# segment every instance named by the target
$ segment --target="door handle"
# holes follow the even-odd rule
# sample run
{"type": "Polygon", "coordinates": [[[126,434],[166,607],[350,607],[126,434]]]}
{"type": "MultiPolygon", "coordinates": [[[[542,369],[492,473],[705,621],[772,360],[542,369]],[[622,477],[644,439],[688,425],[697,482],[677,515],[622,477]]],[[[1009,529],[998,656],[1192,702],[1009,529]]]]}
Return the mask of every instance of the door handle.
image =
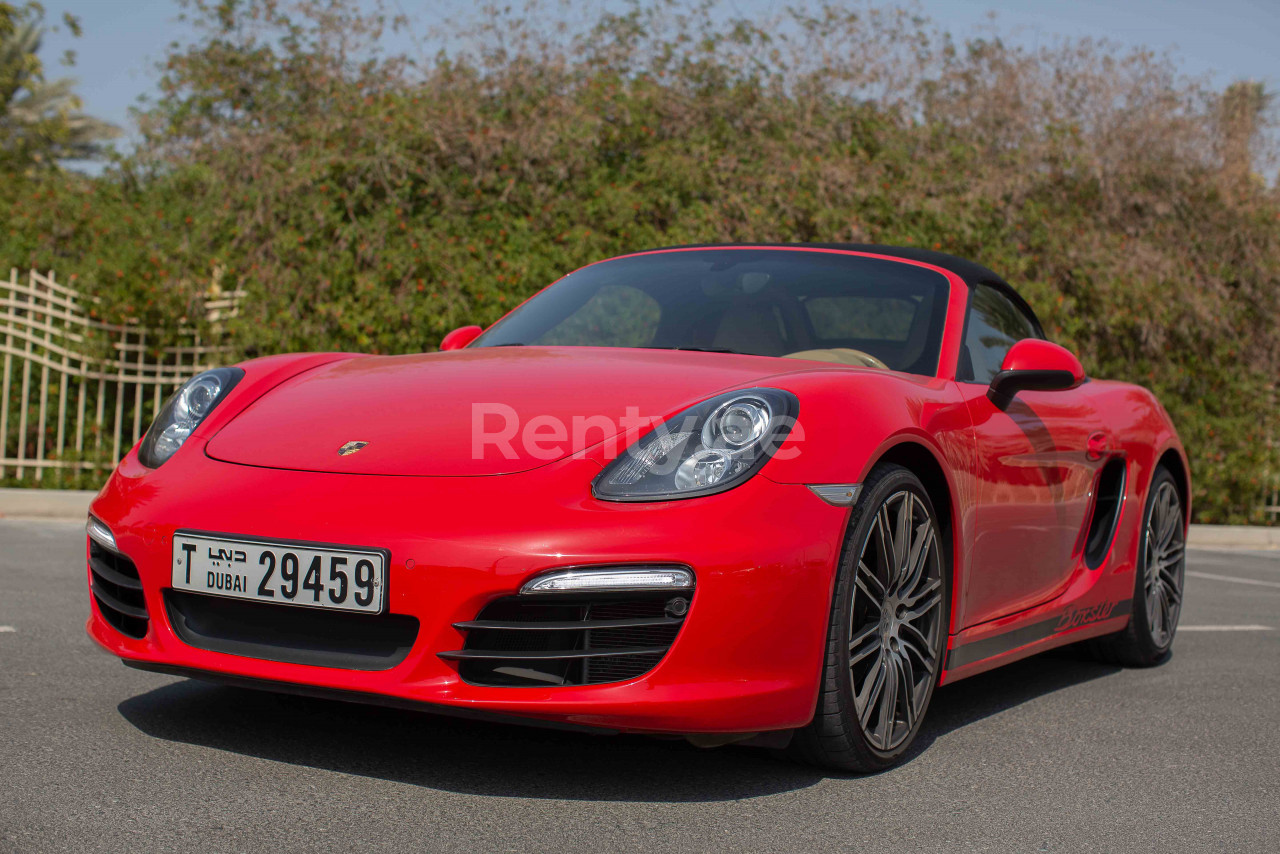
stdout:
{"type": "Polygon", "coordinates": [[[1087,455],[1090,460],[1099,460],[1109,452],[1111,448],[1110,436],[1100,430],[1089,435],[1087,442],[1087,455]]]}

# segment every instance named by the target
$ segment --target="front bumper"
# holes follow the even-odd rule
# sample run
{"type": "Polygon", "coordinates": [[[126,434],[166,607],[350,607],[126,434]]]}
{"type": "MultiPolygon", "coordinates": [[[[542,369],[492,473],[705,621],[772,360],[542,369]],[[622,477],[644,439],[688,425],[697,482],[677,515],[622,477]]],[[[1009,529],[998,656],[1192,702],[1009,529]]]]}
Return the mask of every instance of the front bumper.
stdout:
{"type": "Polygon", "coordinates": [[[512,716],[631,732],[707,733],[759,732],[804,726],[812,717],[817,696],[833,579],[848,510],[827,504],[802,485],[773,483],[763,475],[718,496],[655,504],[616,504],[594,500],[586,487],[600,467],[589,459],[567,459],[526,473],[488,477],[407,477],[359,476],[276,470],[214,462],[198,452],[181,455],[154,472],[127,456],[90,509],[113,530],[119,550],[136,564],[150,618],[145,637],[131,639],[107,624],[92,597],[87,631],[98,644],[128,662],[425,703],[450,711],[512,716]],[[170,623],[163,596],[169,584],[173,533],[177,528],[273,538],[362,545],[390,551],[388,612],[416,617],[421,627],[407,656],[390,670],[368,671],[283,663],[196,648],[181,640],[170,623]],[[461,648],[464,637],[452,624],[473,619],[487,603],[513,594],[531,577],[554,567],[638,562],[677,563],[693,567],[698,583],[688,616],[668,654],[646,675],[623,682],[589,686],[489,687],[468,684],[440,653],[461,648]]]}

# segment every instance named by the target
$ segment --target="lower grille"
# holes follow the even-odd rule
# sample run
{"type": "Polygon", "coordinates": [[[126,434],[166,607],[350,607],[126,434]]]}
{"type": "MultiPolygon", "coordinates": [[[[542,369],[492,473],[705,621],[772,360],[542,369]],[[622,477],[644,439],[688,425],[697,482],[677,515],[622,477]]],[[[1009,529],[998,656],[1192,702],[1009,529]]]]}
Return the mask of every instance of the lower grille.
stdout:
{"type": "Polygon", "coordinates": [[[91,575],[90,588],[100,613],[111,626],[126,636],[138,639],[145,637],[150,622],[139,574],[133,562],[122,554],[109,550],[94,540],[89,539],[89,567],[91,575]]]}
{"type": "Polygon", "coordinates": [[[419,621],[413,616],[392,614],[377,615],[255,602],[168,589],[163,592],[167,614],[175,633],[188,645],[207,650],[271,661],[367,671],[389,670],[405,660],[419,632],[419,621]]]}
{"type": "Polygon", "coordinates": [[[640,676],[654,668],[669,650],[683,624],[692,591],[665,591],[509,597],[488,604],[475,620],[454,625],[467,633],[463,650],[440,653],[440,657],[459,662],[459,673],[467,683],[489,686],[589,685],[623,681],[640,676]]]}

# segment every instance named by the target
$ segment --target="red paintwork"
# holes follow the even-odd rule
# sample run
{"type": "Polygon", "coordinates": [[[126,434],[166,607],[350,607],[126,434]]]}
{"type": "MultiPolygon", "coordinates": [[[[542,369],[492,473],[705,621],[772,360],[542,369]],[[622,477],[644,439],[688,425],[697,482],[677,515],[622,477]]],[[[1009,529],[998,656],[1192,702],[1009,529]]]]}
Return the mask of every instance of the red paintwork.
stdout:
{"type": "MultiPolygon", "coordinates": [[[[861,482],[877,461],[909,442],[930,453],[944,474],[954,568],[950,650],[1030,626],[1129,598],[1133,588],[1140,515],[1154,467],[1166,452],[1187,463],[1167,414],[1146,389],[1092,380],[1068,391],[1020,392],[1005,411],[988,401],[986,387],[954,381],[968,294],[964,281],[940,269],[953,285],[937,378],[787,359],[694,352],[531,347],[480,349],[391,358],[330,354],[271,357],[243,363],[246,376],[175,457],[156,471],[143,467],[131,449],[91,507],[139,568],[152,621],[147,638],[124,638],[103,621],[90,597],[89,635],[119,657],[250,677],[383,694],[446,706],[641,732],[747,732],[801,727],[814,713],[833,582],[849,510],[821,502],[804,484],[861,482]],[[164,614],[160,593],[168,583],[173,531],[180,528],[388,548],[390,611],[417,615],[423,628],[407,660],[383,673],[276,663],[195,649],[176,638],[164,614]],[[695,568],[698,586],[688,619],[669,654],[651,673],[629,682],[588,687],[498,688],[469,686],[435,653],[462,645],[452,622],[474,618],[485,602],[514,592],[531,575],[553,567],[619,561],[683,562],[695,568]],[[616,445],[601,427],[544,454],[538,436],[513,438],[511,460],[495,452],[471,459],[471,404],[502,402],[524,419],[539,415],[621,417],[630,405],[646,416],[666,417],[721,390],[755,385],[787,389],[800,399],[799,424],[778,454],[747,484],[715,496],[649,504],[618,504],[594,500],[588,487],[616,445]],[[1128,466],[1124,502],[1112,552],[1097,570],[1084,567],[1081,532],[1100,467],[1118,455],[1128,466]],[[339,458],[336,448],[350,439],[370,442],[360,454],[339,458]]],[[[946,683],[1042,650],[1124,627],[1127,611],[943,671],[946,683]]],[[[1028,341],[1017,346],[1019,366],[1063,365],[1062,349],[1028,341]]]]}
{"type": "Polygon", "coordinates": [[[471,325],[455,329],[445,335],[438,348],[442,351],[450,351],[464,348],[483,332],[483,327],[476,325],[471,325]]]}
{"type": "MultiPolygon", "coordinates": [[[[359,474],[441,476],[492,475],[529,470],[598,443],[618,432],[603,425],[623,425],[629,407],[642,416],[665,416],[705,399],[713,392],[815,367],[809,362],[753,356],[725,359],[721,353],[690,360],[686,352],[573,347],[549,348],[486,348],[422,355],[364,358],[334,363],[282,383],[272,394],[253,403],[208,443],[207,455],[228,462],[279,468],[359,474]],[[533,431],[520,430],[511,438],[509,455],[495,443],[484,443],[479,456],[473,456],[473,404],[508,407],[521,427],[538,417],[552,415],[566,426],[562,437],[551,419],[536,423],[533,431]],[[334,451],[350,439],[369,442],[360,453],[344,457],[334,451]],[[601,388],[626,389],[614,395],[600,395],[601,388]],[[575,418],[583,428],[575,438],[571,427],[575,418]]],[[[489,415],[484,427],[496,433],[504,422],[499,415],[489,415]]]]}
{"type": "Polygon", "coordinates": [[[1013,344],[1002,363],[1001,369],[1007,371],[1036,370],[1049,370],[1070,372],[1077,384],[1085,380],[1085,372],[1078,358],[1064,347],[1045,340],[1033,339],[1026,339],[1013,344]]]}

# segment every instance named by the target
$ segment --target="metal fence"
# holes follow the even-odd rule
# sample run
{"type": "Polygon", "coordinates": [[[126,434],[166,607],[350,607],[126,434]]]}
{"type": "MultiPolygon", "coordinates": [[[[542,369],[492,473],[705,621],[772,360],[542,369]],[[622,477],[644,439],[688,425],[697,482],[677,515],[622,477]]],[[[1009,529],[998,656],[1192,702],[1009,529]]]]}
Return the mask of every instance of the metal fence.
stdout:
{"type": "MultiPolygon", "coordinates": [[[[0,285],[0,485],[95,486],[141,436],[170,392],[194,374],[223,362],[228,351],[219,332],[221,321],[235,316],[243,291],[230,292],[204,302],[207,332],[184,328],[164,336],[135,322],[117,326],[92,319],[87,309],[95,299],[56,281],[55,274],[29,271],[23,283],[16,269],[0,285]]],[[[1265,519],[1280,522],[1280,483],[1270,476],[1260,498],[1265,519]]]]}
{"type": "MultiPolygon", "coordinates": [[[[56,281],[54,273],[29,272],[24,283],[14,268],[0,285],[0,484],[85,486],[101,478],[140,437],[170,392],[191,376],[220,361],[227,351],[219,335],[212,341],[193,328],[162,336],[134,322],[116,326],[93,319],[87,310],[96,300],[56,281]]],[[[205,303],[206,316],[213,322],[234,316],[240,291],[205,303]]]]}

